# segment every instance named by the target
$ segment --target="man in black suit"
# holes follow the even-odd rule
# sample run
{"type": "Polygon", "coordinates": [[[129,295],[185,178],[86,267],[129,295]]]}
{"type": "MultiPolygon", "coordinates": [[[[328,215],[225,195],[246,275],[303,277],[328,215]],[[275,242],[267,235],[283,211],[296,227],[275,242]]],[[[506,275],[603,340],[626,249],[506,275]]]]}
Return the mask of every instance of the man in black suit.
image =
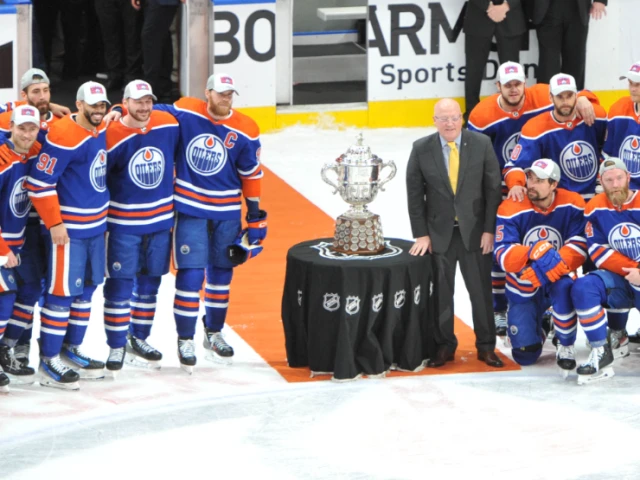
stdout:
{"type": "Polygon", "coordinates": [[[576,80],[578,90],[584,90],[586,51],[586,46],[588,31],[589,17],[599,21],[606,13],[607,0],[527,0],[526,10],[536,28],[539,47],[539,62],[537,76],[537,83],[549,83],[551,76],[561,72],[572,75],[576,80]]]}
{"type": "Polygon", "coordinates": [[[491,276],[493,241],[497,210],[501,200],[501,176],[498,162],[489,137],[462,129],[462,114],[459,106],[453,99],[442,99],[435,106],[434,119],[438,132],[414,142],[407,168],[407,190],[409,213],[413,235],[417,240],[408,253],[415,255],[432,253],[437,279],[434,286],[438,314],[434,334],[439,349],[426,365],[436,368],[453,359],[458,344],[454,332],[454,287],[456,267],[458,261],[471,301],[478,359],[494,367],[502,367],[503,363],[494,352],[496,339],[492,301],[491,276]]]}
{"type": "Polygon", "coordinates": [[[494,36],[495,36],[500,64],[510,61],[519,62],[519,53],[521,45],[522,36],[527,30],[525,15],[519,0],[469,0],[464,19],[463,29],[465,36],[466,75],[465,80],[465,98],[466,104],[464,117],[466,122],[470,113],[479,102],[481,85],[494,36]]]}

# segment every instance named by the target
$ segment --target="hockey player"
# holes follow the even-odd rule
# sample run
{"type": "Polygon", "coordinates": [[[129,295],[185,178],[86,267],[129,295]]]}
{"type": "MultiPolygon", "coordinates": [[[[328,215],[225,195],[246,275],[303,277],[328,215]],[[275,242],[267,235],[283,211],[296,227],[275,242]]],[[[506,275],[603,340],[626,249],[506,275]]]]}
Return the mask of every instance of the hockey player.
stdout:
{"type": "MultiPolygon", "coordinates": [[[[35,107],[40,111],[42,116],[46,113],[52,114],[41,121],[52,121],[54,117],[59,118],[71,113],[69,108],[50,102],[50,81],[44,71],[36,68],[31,68],[23,74],[20,81],[21,94],[21,100],[4,104],[0,104],[0,113],[9,112],[21,105],[31,105],[35,107]],[[38,85],[31,88],[28,88],[32,85],[38,85]]],[[[3,129],[9,131],[4,126],[3,129]]]]}
{"type": "Polygon", "coordinates": [[[107,369],[115,372],[121,369],[125,358],[125,344],[128,363],[156,365],[163,355],[146,342],[155,315],[157,295],[162,276],[169,271],[171,240],[171,228],[173,224],[173,188],[174,162],[179,140],[179,126],[175,117],[165,112],[153,110],[153,102],[156,98],[147,82],[135,79],[125,87],[123,101],[128,113],[120,121],[111,123],[107,130],[107,184],[110,195],[110,205],[108,217],[107,254],[107,276],[104,289],[105,328],[110,352],[106,365],[107,369]]]}
{"type": "Polygon", "coordinates": [[[631,308],[640,306],[640,234],[640,196],[636,190],[629,189],[630,175],[624,162],[617,157],[609,157],[603,161],[600,167],[600,175],[604,192],[597,195],[588,203],[585,210],[586,226],[585,230],[589,254],[598,269],[576,280],[571,295],[582,327],[591,346],[591,353],[587,361],[577,369],[578,383],[582,384],[611,377],[614,373],[612,366],[614,359],[629,356],[626,329],[626,312],[631,308]]]}
{"type": "Polygon", "coordinates": [[[233,244],[241,230],[241,201],[243,196],[247,207],[248,241],[250,245],[260,245],[267,234],[267,213],[259,207],[262,172],[260,161],[259,128],[252,119],[232,108],[233,96],[237,91],[232,77],[219,73],[208,77],[205,93],[206,101],[194,98],[182,98],[173,105],[155,105],[157,109],[169,112],[179,120],[181,149],[176,161],[175,208],[177,212],[173,235],[173,260],[177,270],[174,312],[178,335],[178,349],[181,366],[190,373],[197,360],[195,352],[194,338],[199,308],[199,297],[206,271],[205,300],[205,347],[214,359],[227,363],[231,362],[234,352],[221,333],[226,317],[234,264],[227,255],[227,247],[233,244]]]}
{"type": "Polygon", "coordinates": [[[47,281],[47,290],[44,307],[41,312],[40,363],[42,385],[78,390],[77,378],[104,378],[104,363],[91,359],[80,350],[90,316],[92,295],[98,285],[102,283],[105,267],[105,255],[104,236],[109,199],[106,181],[106,135],[103,120],[108,102],[105,88],[96,82],[85,82],[78,90],[76,100],[78,113],[65,117],[51,127],[37,162],[31,169],[27,184],[29,195],[50,235],[47,281]],[[80,375],[61,361],[60,354],[79,371],[80,375]]]}
{"type": "Polygon", "coordinates": [[[523,199],[526,193],[524,169],[530,167],[533,162],[540,158],[550,158],[560,166],[562,173],[559,187],[579,193],[586,201],[595,195],[597,173],[606,127],[606,113],[601,106],[595,104],[596,119],[593,125],[589,126],[576,115],[576,85],[573,76],[561,73],[554,76],[550,82],[550,98],[554,105],[553,110],[539,115],[530,120],[524,125],[520,139],[512,153],[511,160],[505,165],[505,182],[509,190],[509,198],[523,199]]]}
{"type": "MultiPolygon", "coordinates": [[[[523,66],[514,62],[507,62],[499,66],[497,88],[499,92],[484,99],[471,111],[468,126],[469,130],[483,133],[490,137],[502,171],[519,141],[521,129],[527,121],[542,113],[553,110],[553,104],[550,100],[549,84],[538,84],[526,88],[526,76],[523,66]]],[[[506,337],[507,322],[506,317],[507,301],[505,295],[505,273],[494,263],[492,274],[494,313],[497,336],[506,337]]],[[[598,104],[598,99],[590,91],[579,92],[576,103],[576,112],[579,118],[583,118],[587,125],[592,125],[596,119],[593,104],[598,104]]],[[[506,198],[507,190],[503,180],[503,198],[506,198]]]]}
{"type": "Polygon", "coordinates": [[[499,208],[497,217],[495,258],[507,274],[508,322],[508,332],[514,360],[521,365],[531,365],[539,359],[546,336],[543,331],[542,316],[549,306],[553,306],[553,320],[557,337],[560,343],[556,355],[559,368],[569,371],[576,367],[574,345],[576,337],[577,317],[570,296],[573,280],[569,273],[581,266],[587,256],[586,243],[584,236],[584,201],[577,193],[558,188],[561,175],[559,165],[548,159],[535,160],[525,171],[527,178],[527,197],[521,202],[511,199],[504,200],[499,208]]]}
{"type": "MultiPolygon", "coordinates": [[[[20,106],[13,110],[8,142],[0,146],[3,154],[12,156],[12,162],[0,166],[0,256],[6,258],[6,263],[0,267],[0,338],[2,338],[12,313],[18,287],[23,281],[17,268],[20,264],[20,254],[25,238],[25,229],[31,204],[24,185],[29,168],[40,150],[40,145],[36,140],[39,130],[39,111],[30,106],[20,106]]],[[[23,366],[15,357],[15,353],[12,347],[2,343],[0,347],[0,389],[8,387],[9,379],[17,384],[32,383],[35,371],[27,366],[23,366]]]]}

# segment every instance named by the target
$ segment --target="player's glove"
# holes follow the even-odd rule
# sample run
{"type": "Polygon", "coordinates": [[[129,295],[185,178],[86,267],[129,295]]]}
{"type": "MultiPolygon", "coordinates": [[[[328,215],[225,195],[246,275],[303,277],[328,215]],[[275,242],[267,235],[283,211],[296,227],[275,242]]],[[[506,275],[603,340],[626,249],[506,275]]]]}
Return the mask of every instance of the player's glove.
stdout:
{"type": "Polygon", "coordinates": [[[534,287],[539,287],[546,284],[555,282],[563,276],[569,273],[569,268],[562,259],[560,255],[548,241],[539,241],[530,250],[529,257],[532,261],[529,267],[520,276],[521,279],[530,281],[534,287]]]}
{"type": "Polygon", "coordinates": [[[241,265],[248,260],[258,255],[264,248],[260,245],[250,245],[248,239],[248,229],[242,230],[232,245],[228,246],[226,252],[227,257],[231,263],[235,266],[241,265]]]}
{"type": "Polygon", "coordinates": [[[246,219],[248,226],[248,243],[251,245],[260,245],[267,235],[267,213],[263,210],[259,210],[258,212],[252,213],[251,212],[247,213],[246,219]]]}

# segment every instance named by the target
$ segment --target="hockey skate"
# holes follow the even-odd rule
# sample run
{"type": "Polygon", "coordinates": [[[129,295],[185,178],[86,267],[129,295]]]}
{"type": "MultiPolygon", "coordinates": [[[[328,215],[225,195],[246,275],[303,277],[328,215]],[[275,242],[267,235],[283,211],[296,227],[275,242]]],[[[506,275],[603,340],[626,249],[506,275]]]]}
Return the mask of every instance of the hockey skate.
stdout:
{"type": "Polygon", "coordinates": [[[0,365],[5,374],[11,381],[14,385],[32,385],[35,381],[35,371],[32,367],[24,366],[15,358],[14,349],[4,344],[0,344],[0,365]]]}
{"type": "Polygon", "coordinates": [[[564,379],[566,379],[571,371],[576,368],[575,354],[575,350],[574,345],[567,346],[559,345],[556,354],[557,364],[560,369],[564,379]]]}
{"type": "Polygon", "coordinates": [[[45,386],[69,390],[79,390],[79,381],[80,375],[63,363],[59,355],[58,355],[50,359],[41,359],[39,371],[40,375],[40,385],[45,386]]]}
{"type": "Polygon", "coordinates": [[[608,343],[602,346],[592,348],[591,353],[586,363],[577,368],[578,380],[578,385],[582,385],[608,379],[615,375],[612,366],[614,358],[608,343]]]}
{"type": "Polygon", "coordinates": [[[117,374],[123,367],[125,355],[125,347],[118,348],[110,348],[110,352],[106,364],[106,368],[111,374],[114,379],[117,377],[117,374]]]}
{"type": "Polygon", "coordinates": [[[9,383],[10,385],[10,380],[8,376],[2,371],[2,367],[0,367],[0,393],[8,393],[10,392],[9,383]]]}
{"type": "Polygon", "coordinates": [[[28,344],[18,344],[14,346],[14,354],[16,359],[25,367],[29,366],[30,345],[28,344]]]}
{"type": "Polygon", "coordinates": [[[618,360],[629,356],[629,340],[628,335],[626,330],[608,330],[608,340],[610,345],[614,360],[618,360]]]}
{"type": "Polygon", "coordinates": [[[71,346],[67,344],[63,344],[61,355],[71,368],[75,369],[80,376],[81,379],[89,379],[94,380],[103,379],[105,375],[104,369],[105,365],[104,362],[92,359],[81,351],[79,346],[71,346]]]}
{"type": "Polygon", "coordinates": [[[162,354],[157,350],[148,344],[146,341],[133,336],[129,335],[126,346],[126,353],[125,360],[127,364],[138,367],[156,370],[162,368],[159,362],[162,358],[162,354]]]}
{"type": "Polygon", "coordinates": [[[544,313],[542,317],[542,327],[546,335],[546,339],[550,339],[554,347],[558,348],[558,340],[555,333],[555,325],[553,319],[553,310],[550,306],[544,313]]]}
{"type": "Polygon", "coordinates": [[[507,321],[507,312],[503,311],[499,312],[494,312],[494,319],[496,332],[496,336],[498,336],[502,338],[507,336],[507,330],[508,326],[507,321]]]}
{"type": "Polygon", "coordinates": [[[629,335],[629,342],[632,343],[636,344],[640,344],[640,329],[638,329],[636,333],[631,335],[629,335]]]}
{"type": "Polygon", "coordinates": [[[206,359],[213,362],[227,365],[231,365],[233,362],[234,350],[225,340],[221,332],[213,332],[205,327],[205,338],[203,343],[207,353],[206,359]]]}
{"type": "Polygon", "coordinates": [[[195,353],[195,343],[193,339],[182,339],[178,338],[178,354],[181,368],[191,375],[193,372],[193,367],[197,364],[197,359],[195,353]]]}

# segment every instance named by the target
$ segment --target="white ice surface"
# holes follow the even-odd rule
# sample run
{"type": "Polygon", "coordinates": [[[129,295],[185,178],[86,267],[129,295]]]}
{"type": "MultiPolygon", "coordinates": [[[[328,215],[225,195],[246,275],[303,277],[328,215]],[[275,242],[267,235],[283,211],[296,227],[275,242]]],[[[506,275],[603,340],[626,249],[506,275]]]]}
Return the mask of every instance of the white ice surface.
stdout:
{"type": "MultiPolygon", "coordinates": [[[[556,370],[553,348],[548,344],[538,365],[515,372],[426,376],[361,380],[343,384],[328,382],[288,384],[229,327],[226,336],[236,350],[235,365],[225,367],[204,361],[201,330],[196,338],[199,361],[191,378],[178,368],[172,313],[173,277],[167,276],[162,284],[156,320],[150,342],[164,353],[161,371],[153,372],[126,367],[116,380],[81,382],[80,392],[66,392],[37,386],[12,388],[11,394],[0,394],[0,479],[145,479],[150,478],[173,479],[426,479],[430,478],[553,479],[640,479],[640,455],[635,441],[640,437],[640,352],[632,348],[632,356],[616,364],[613,380],[578,388],[574,375],[564,382],[556,370]]],[[[298,127],[263,136],[263,163],[333,218],[346,210],[346,204],[320,180],[320,169],[353,144],[357,131],[298,127]]],[[[364,130],[365,141],[380,158],[395,160],[399,174],[369,207],[381,215],[386,237],[411,238],[405,198],[405,167],[412,142],[430,131],[423,129],[364,130]]],[[[101,359],[109,352],[104,340],[101,291],[97,292],[84,350],[101,359]]],[[[456,314],[470,323],[470,303],[459,274],[457,279],[456,314]]],[[[581,334],[577,346],[579,360],[585,359],[588,352],[581,334]]],[[[640,325],[634,310],[629,327],[632,332],[640,325]]],[[[37,365],[34,351],[30,363],[37,365]]]]}

